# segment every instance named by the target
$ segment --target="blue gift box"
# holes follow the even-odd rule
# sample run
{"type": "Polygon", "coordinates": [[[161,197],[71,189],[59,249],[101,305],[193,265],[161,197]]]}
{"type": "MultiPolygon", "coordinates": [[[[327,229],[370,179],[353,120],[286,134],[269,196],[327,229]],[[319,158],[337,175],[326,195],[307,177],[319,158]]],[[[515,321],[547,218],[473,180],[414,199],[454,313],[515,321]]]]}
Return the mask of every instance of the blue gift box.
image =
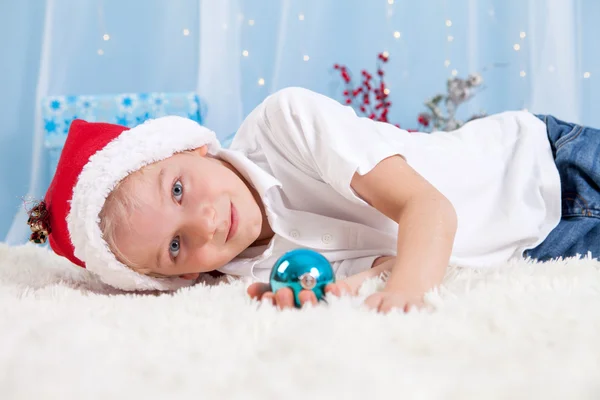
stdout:
{"type": "Polygon", "coordinates": [[[202,124],[205,113],[205,108],[200,98],[196,93],[127,93],[112,95],[51,96],[42,100],[42,113],[45,135],[45,146],[48,152],[50,177],[54,174],[70,125],[74,119],[81,119],[91,122],[107,122],[121,125],[131,128],[142,123],[147,120],[167,115],[177,115],[189,118],[202,124]]]}

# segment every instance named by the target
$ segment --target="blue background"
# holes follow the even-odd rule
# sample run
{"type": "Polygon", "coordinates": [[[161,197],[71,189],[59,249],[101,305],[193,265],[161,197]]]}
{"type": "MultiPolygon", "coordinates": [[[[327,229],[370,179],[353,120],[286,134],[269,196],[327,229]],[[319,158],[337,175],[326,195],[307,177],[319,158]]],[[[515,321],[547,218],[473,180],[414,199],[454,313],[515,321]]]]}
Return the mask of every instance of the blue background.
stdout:
{"type": "Polygon", "coordinates": [[[374,73],[377,53],[388,50],[391,59],[386,69],[391,101],[390,121],[412,129],[426,99],[445,90],[445,82],[455,68],[458,76],[481,71],[486,88],[460,110],[461,118],[482,111],[489,113],[525,108],[538,113],[552,113],[575,122],[600,126],[598,108],[600,97],[600,52],[594,38],[599,37],[600,2],[589,0],[421,0],[211,0],[93,0],[0,0],[0,241],[6,236],[24,196],[42,197],[47,183],[42,138],[36,126],[36,105],[45,95],[81,95],[132,92],[179,92],[196,91],[205,98],[208,112],[206,122],[221,137],[228,136],[248,113],[269,93],[287,86],[303,86],[341,100],[342,84],[332,65],[337,62],[349,66],[356,76],[363,67],[374,73]]]}

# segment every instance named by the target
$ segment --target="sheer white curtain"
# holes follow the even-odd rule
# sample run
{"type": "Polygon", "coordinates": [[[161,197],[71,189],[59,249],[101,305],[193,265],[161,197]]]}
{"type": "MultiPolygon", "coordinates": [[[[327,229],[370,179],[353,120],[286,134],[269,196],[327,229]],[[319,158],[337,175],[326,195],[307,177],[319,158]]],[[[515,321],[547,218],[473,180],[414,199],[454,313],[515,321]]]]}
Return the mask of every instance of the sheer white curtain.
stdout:
{"type": "Polygon", "coordinates": [[[560,0],[529,0],[529,25],[531,49],[530,56],[531,76],[530,108],[548,114],[555,114],[566,120],[575,121],[580,121],[582,117],[581,103],[582,99],[582,75],[581,54],[582,50],[580,38],[582,33],[581,4],[577,2],[560,0]]]}
{"type": "MultiPolygon", "coordinates": [[[[29,179],[28,191],[24,198],[41,198],[47,185],[44,181],[44,165],[45,159],[43,149],[44,138],[43,137],[43,121],[41,115],[41,103],[40,99],[48,94],[49,78],[49,71],[52,37],[52,29],[54,10],[54,0],[46,0],[44,23],[42,34],[42,41],[39,72],[35,94],[34,103],[33,127],[31,153],[32,151],[29,179]]],[[[19,244],[26,241],[30,233],[29,228],[25,223],[28,218],[24,207],[20,207],[14,216],[5,240],[9,244],[19,244]]]]}
{"type": "Polygon", "coordinates": [[[600,57],[594,55],[585,66],[581,55],[596,52],[590,42],[581,41],[586,30],[588,39],[597,28],[585,25],[582,17],[587,11],[600,17],[598,7],[590,0],[507,0],[477,0],[410,2],[401,0],[361,1],[310,0],[302,1],[283,0],[279,2],[227,0],[218,2],[201,1],[201,30],[208,32],[200,40],[199,92],[209,95],[209,120],[225,132],[232,132],[243,117],[265,96],[285,86],[300,85],[341,99],[341,80],[332,72],[331,66],[337,62],[349,65],[356,74],[363,68],[374,70],[376,53],[388,50],[392,60],[386,69],[388,86],[392,89],[393,119],[407,127],[411,127],[426,98],[444,90],[445,80],[454,72],[460,76],[473,72],[482,72],[486,81],[485,89],[462,110],[463,115],[484,111],[489,113],[525,108],[538,113],[553,113],[562,118],[588,124],[600,123],[600,117],[585,111],[583,86],[593,93],[599,92],[600,86],[585,77],[585,72],[599,67],[600,57]],[[264,80],[264,86],[256,86],[259,79],[264,80]],[[265,10],[267,2],[272,9],[265,10]],[[250,55],[240,56],[245,51],[250,55]]]}
{"type": "MultiPolygon", "coordinates": [[[[482,72],[486,88],[458,113],[462,118],[480,111],[490,113],[526,108],[537,113],[552,113],[565,120],[600,126],[600,78],[600,56],[595,39],[600,35],[600,3],[593,0],[368,0],[178,0],[147,0],[142,8],[137,0],[101,0],[78,2],[67,0],[28,1],[27,7],[39,7],[45,15],[39,29],[33,23],[29,34],[42,36],[33,80],[37,89],[16,111],[2,113],[23,88],[11,85],[12,92],[0,94],[0,118],[3,126],[35,127],[0,131],[2,143],[19,141],[19,145],[0,148],[0,185],[7,182],[0,190],[0,237],[13,244],[24,242],[28,235],[24,211],[14,215],[22,196],[42,197],[48,183],[43,149],[42,122],[36,106],[45,94],[91,94],[150,91],[197,91],[207,104],[206,124],[222,138],[234,133],[244,117],[270,93],[287,86],[302,86],[342,100],[343,83],[332,67],[335,62],[349,66],[357,80],[363,67],[373,73],[377,54],[388,50],[391,60],[385,67],[392,104],[389,119],[405,128],[416,128],[416,118],[427,98],[445,90],[446,78],[482,72]]],[[[14,53],[30,44],[19,35],[0,43],[14,53]]],[[[11,3],[0,3],[0,18],[11,18],[11,3]]],[[[0,64],[0,81],[11,71],[0,64]]],[[[21,58],[24,68],[32,68],[30,59],[21,58]]]]}
{"type": "Polygon", "coordinates": [[[197,91],[205,99],[208,106],[205,124],[221,134],[235,131],[243,119],[243,108],[241,92],[242,88],[240,55],[242,51],[241,44],[242,8],[239,0],[223,0],[217,1],[199,0],[199,61],[197,79],[197,91]]]}

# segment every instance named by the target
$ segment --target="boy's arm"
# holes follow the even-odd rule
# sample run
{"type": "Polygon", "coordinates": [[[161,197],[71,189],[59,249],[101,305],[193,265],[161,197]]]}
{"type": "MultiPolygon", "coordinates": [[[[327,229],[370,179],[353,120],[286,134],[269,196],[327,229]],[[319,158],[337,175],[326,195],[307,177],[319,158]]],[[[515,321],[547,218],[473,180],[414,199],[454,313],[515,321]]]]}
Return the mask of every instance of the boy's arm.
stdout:
{"type": "Polygon", "coordinates": [[[340,281],[342,283],[346,285],[344,289],[348,290],[351,294],[356,295],[364,282],[369,279],[380,276],[384,272],[391,271],[395,261],[395,256],[383,256],[376,259],[373,263],[371,268],[356,274],[350,276],[340,281]]]}
{"type": "Polygon", "coordinates": [[[398,223],[397,255],[394,261],[390,276],[383,291],[375,294],[366,300],[368,305],[381,311],[387,311],[393,308],[406,309],[412,305],[421,304],[425,292],[440,284],[443,278],[451,253],[457,226],[457,216],[452,204],[441,193],[409,166],[401,156],[392,156],[382,161],[365,175],[355,173],[351,185],[355,192],[364,200],[381,212],[398,223]]]}

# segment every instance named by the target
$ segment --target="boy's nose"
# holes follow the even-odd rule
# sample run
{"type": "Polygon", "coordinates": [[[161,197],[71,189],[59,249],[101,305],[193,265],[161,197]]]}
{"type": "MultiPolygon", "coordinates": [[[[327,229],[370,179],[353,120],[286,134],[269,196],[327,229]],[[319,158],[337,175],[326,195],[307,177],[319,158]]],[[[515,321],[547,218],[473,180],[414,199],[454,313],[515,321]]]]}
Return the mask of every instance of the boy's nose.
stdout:
{"type": "Polygon", "coordinates": [[[198,207],[195,214],[189,222],[192,238],[192,240],[199,240],[203,242],[211,240],[216,230],[217,225],[216,216],[216,212],[213,206],[204,204],[198,207]]]}

